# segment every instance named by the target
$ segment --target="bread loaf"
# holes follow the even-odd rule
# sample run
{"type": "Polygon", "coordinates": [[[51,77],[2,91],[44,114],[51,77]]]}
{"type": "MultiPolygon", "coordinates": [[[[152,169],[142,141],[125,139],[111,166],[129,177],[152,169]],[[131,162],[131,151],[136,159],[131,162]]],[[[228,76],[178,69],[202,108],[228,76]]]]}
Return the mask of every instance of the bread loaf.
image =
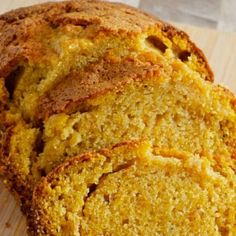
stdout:
{"type": "Polygon", "coordinates": [[[235,97],[229,91],[212,83],[213,75],[202,52],[193,44],[185,33],[153,17],[125,5],[95,1],[69,1],[58,3],[49,3],[13,11],[0,16],[0,67],[1,127],[1,151],[0,168],[9,187],[18,193],[24,205],[27,200],[30,204],[33,186],[53,168],[67,159],[85,151],[95,150],[128,140],[147,138],[154,145],[160,148],[173,148],[205,156],[235,158],[236,128],[235,97]]]}
{"type": "MultiPolygon", "coordinates": [[[[86,221],[90,218],[78,219],[80,213],[71,214],[70,210],[56,207],[51,203],[56,200],[50,181],[57,181],[57,177],[62,178],[65,189],[74,189],[69,177],[70,172],[64,173],[63,166],[68,166],[68,171],[81,169],[84,165],[79,156],[54,170],[59,165],[68,159],[88,151],[94,151],[130,140],[131,144],[122,146],[130,150],[127,154],[134,162],[136,157],[144,164],[144,181],[149,181],[146,177],[150,168],[150,175],[153,169],[163,172],[163,184],[160,188],[166,188],[168,183],[166,168],[169,164],[163,165],[163,171],[156,160],[149,160],[149,154],[132,156],[143,144],[134,144],[139,139],[149,140],[151,146],[158,150],[177,150],[185,155],[188,160],[196,159],[200,167],[189,167],[193,172],[186,187],[184,181],[188,181],[188,165],[170,152],[165,160],[170,160],[170,168],[176,171],[176,181],[169,183],[176,193],[181,194],[177,186],[181,186],[186,197],[175,198],[181,200],[181,206],[187,201],[195,201],[193,185],[200,191],[192,212],[186,211],[191,219],[199,217],[195,224],[193,220],[186,221],[186,228],[190,233],[199,226],[199,233],[206,232],[212,233],[236,232],[233,223],[233,188],[227,193],[230,184],[234,186],[235,173],[236,141],[236,97],[229,91],[213,83],[213,75],[203,54],[185,33],[145,13],[125,5],[96,1],[68,1],[57,3],[47,3],[13,11],[0,16],[0,170],[8,187],[19,195],[25,214],[34,215],[34,226],[41,234],[45,231],[57,235],[67,232],[77,233],[76,224],[81,221],[82,235],[106,232],[116,232],[131,234],[139,233],[154,221],[148,222],[148,216],[137,229],[133,221],[129,224],[130,219],[124,219],[125,229],[117,229],[123,225],[115,225],[113,230],[101,224],[101,229],[96,228],[102,222],[97,222],[92,212],[91,217],[94,228],[88,229],[86,221]],[[30,209],[34,186],[51,171],[34,193],[34,203],[33,214],[30,209]],[[215,202],[209,203],[210,190],[218,196],[215,202]],[[206,174],[207,185],[206,190],[200,183],[206,174]],[[205,160],[209,160],[209,169],[203,170],[205,160]],[[54,217],[50,226],[46,223],[50,217],[54,217]],[[178,175],[183,170],[183,182],[178,175]],[[191,191],[187,196],[187,185],[191,191]],[[213,172],[213,179],[207,177],[213,172]],[[213,180],[216,176],[219,186],[213,180]],[[75,167],[70,167],[75,160],[75,167]],[[44,196],[50,197],[43,201],[44,196]],[[41,213],[39,220],[36,215],[41,213]],[[148,165],[153,162],[153,167],[148,165]]],[[[180,226],[173,218],[160,219],[166,215],[159,214],[152,218],[164,226],[156,225],[152,230],[156,232],[184,232],[182,226],[185,216],[180,219],[180,226]],[[174,228],[167,228],[168,222],[173,222],[174,228]]],[[[92,179],[91,186],[98,183],[92,166],[90,175],[92,179]]],[[[87,196],[87,191],[75,193],[75,199],[87,196]]],[[[100,168],[98,176],[105,174],[94,157],[90,158],[100,168]]],[[[64,190],[60,190],[62,194],[57,204],[64,202],[64,190]]],[[[103,163],[112,163],[105,154],[103,163]]],[[[115,149],[121,151],[121,156],[127,157],[122,148],[115,149]]],[[[100,205],[97,206],[102,216],[104,209],[100,205]]],[[[163,196],[159,199],[170,208],[163,196]]],[[[175,209],[173,215],[178,218],[179,210],[175,209]]],[[[137,215],[137,222],[144,217],[137,215]]],[[[113,173],[117,169],[113,167],[109,170],[113,173]]],[[[152,187],[157,184],[150,180],[152,187]]],[[[83,204],[79,199],[75,204],[83,204]]],[[[155,202],[154,210],[159,209],[155,202]]],[[[86,180],[81,186],[87,186],[86,180]]],[[[111,222],[109,216],[105,222],[111,222]]],[[[100,156],[95,151],[93,156],[100,156]]],[[[114,179],[114,190],[117,183],[114,179]]],[[[136,206],[131,205],[130,211],[136,206]]],[[[132,163],[131,168],[137,168],[132,163]]],[[[116,222],[121,222],[119,216],[116,222]]],[[[121,176],[116,177],[121,180],[121,176]]]]}

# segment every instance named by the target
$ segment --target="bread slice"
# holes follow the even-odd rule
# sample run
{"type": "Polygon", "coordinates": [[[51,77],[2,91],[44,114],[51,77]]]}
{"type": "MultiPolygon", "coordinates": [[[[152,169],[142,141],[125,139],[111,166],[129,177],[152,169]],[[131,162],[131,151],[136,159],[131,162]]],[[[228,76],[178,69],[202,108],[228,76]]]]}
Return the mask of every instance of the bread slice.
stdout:
{"type": "Polygon", "coordinates": [[[203,155],[233,157],[235,153],[235,98],[231,93],[212,84],[212,73],[202,52],[191,42],[186,34],[155,18],[125,5],[94,1],[68,1],[60,3],[49,3],[21,9],[0,16],[0,74],[2,83],[0,95],[3,99],[0,116],[1,126],[0,165],[7,184],[20,195],[23,202],[31,197],[33,187],[40,178],[66,159],[88,150],[101,148],[130,139],[148,138],[154,144],[160,147],[176,148],[203,155]]]}
{"type": "Polygon", "coordinates": [[[151,146],[149,142],[139,141],[141,142],[130,142],[117,145],[110,149],[106,149],[98,152],[88,153],[73,158],[58,167],[41,180],[34,191],[33,200],[33,221],[32,232],[36,235],[115,235],[236,235],[236,186],[235,163],[230,159],[226,160],[222,158],[213,159],[205,157],[201,157],[189,153],[170,150],[162,150],[151,146]]]}

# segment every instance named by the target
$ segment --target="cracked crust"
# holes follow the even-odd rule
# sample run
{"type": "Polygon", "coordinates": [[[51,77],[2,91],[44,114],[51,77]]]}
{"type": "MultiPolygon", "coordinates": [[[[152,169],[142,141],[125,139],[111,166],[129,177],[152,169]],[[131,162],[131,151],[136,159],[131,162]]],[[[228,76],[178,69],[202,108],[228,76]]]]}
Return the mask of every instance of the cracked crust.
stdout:
{"type": "Polygon", "coordinates": [[[46,49],[42,45],[38,39],[39,32],[42,31],[45,25],[55,28],[59,26],[68,24],[84,26],[92,25],[103,32],[111,32],[114,34],[126,33],[129,35],[138,34],[152,28],[160,28],[165,35],[171,39],[177,34],[182,38],[187,40],[187,49],[196,55],[200,64],[202,65],[202,71],[207,80],[213,81],[213,74],[202,51],[197,48],[195,44],[191,42],[187,34],[156,18],[131,7],[122,4],[97,1],[68,1],[66,2],[41,4],[30,7],[23,8],[9,12],[0,16],[0,73],[0,77],[7,77],[17,66],[25,61],[32,62],[40,61],[44,54],[46,49]]]}

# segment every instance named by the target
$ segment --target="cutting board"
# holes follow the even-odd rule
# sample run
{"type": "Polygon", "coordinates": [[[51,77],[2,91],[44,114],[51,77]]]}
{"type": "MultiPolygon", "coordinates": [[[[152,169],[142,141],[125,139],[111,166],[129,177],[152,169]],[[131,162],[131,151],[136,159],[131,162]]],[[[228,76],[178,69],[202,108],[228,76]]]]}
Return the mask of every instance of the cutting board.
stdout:
{"type": "MultiPolygon", "coordinates": [[[[214,71],[217,83],[223,84],[225,86],[229,88],[236,93],[236,33],[228,33],[220,32],[212,30],[189,26],[178,25],[178,27],[184,29],[204,52],[209,60],[209,62],[214,71]]],[[[0,180],[0,236],[22,236],[26,235],[26,224],[25,219],[21,213],[18,205],[14,199],[3,185],[3,184],[0,180]]]]}

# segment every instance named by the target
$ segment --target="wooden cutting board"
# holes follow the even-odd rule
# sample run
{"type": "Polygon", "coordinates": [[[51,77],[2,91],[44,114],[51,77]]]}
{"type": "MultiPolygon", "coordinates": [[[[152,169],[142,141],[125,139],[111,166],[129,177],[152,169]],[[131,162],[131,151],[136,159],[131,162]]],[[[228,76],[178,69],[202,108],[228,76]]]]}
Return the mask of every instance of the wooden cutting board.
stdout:
{"type": "MultiPolygon", "coordinates": [[[[191,37],[204,52],[209,60],[209,62],[212,67],[216,77],[216,81],[226,86],[236,93],[236,33],[226,33],[220,32],[213,30],[205,29],[189,26],[183,26],[177,25],[181,28],[188,32],[191,37]]],[[[24,218],[21,213],[18,205],[14,199],[3,185],[3,184],[0,180],[0,236],[22,236],[26,235],[26,223],[24,218]]]]}

